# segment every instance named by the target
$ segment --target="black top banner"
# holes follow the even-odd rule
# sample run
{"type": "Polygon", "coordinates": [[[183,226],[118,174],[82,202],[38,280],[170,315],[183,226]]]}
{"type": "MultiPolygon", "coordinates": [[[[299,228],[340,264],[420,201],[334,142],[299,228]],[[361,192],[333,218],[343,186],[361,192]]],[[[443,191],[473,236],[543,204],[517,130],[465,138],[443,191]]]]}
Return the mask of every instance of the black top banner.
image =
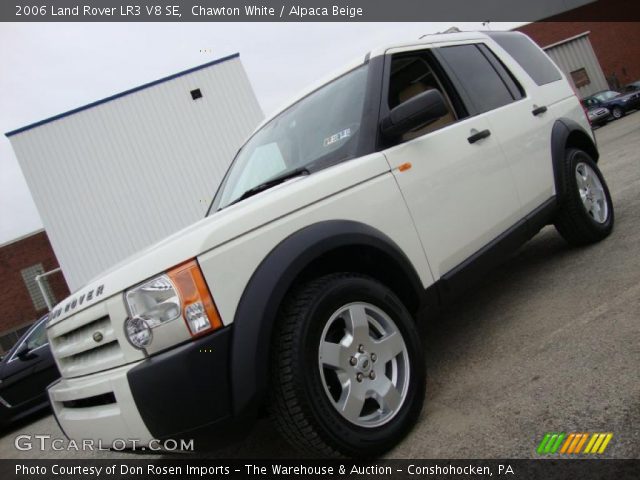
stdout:
{"type": "Polygon", "coordinates": [[[0,3],[0,21],[35,22],[282,22],[337,22],[470,21],[535,21],[545,19],[552,21],[640,21],[640,2],[635,0],[422,0],[144,0],[7,0],[0,3]]]}

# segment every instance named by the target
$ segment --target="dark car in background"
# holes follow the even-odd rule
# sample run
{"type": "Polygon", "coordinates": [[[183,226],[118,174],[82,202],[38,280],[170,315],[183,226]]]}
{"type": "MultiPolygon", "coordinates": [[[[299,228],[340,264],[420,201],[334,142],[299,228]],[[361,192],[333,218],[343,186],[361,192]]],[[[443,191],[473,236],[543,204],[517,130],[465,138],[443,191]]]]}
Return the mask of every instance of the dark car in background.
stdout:
{"type": "Polygon", "coordinates": [[[640,108],[640,91],[635,91],[628,93],[622,93],[610,90],[606,90],[597,93],[583,99],[583,103],[589,109],[599,107],[607,108],[610,112],[613,118],[618,119],[625,115],[628,112],[640,108]]]}
{"type": "Polygon", "coordinates": [[[593,106],[589,107],[582,100],[583,107],[587,113],[588,119],[592,127],[600,127],[606,124],[611,115],[610,111],[606,107],[593,106]]]}
{"type": "Polygon", "coordinates": [[[12,422],[49,406],[49,402],[46,390],[47,386],[60,377],[60,375],[50,350],[46,330],[47,314],[32,326],[0,361],[0,426],[5,426],[12,422]]]}

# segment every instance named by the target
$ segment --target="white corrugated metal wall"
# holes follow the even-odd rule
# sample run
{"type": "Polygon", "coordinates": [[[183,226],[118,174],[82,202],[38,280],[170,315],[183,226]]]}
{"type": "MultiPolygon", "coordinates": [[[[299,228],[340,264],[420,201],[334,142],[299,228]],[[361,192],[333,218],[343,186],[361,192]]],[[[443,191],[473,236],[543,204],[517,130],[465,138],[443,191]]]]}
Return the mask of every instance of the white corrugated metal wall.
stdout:
{"type": "Polygon", "coordinates": [[[548,55],[552,58],[571,82],[571,72],[584,68],[590,80],[589,84],[577,88],[578,92],[582,98],[602,90],[608,89],[607,81],[596,56],[588,36],[589,31],[582,34],[546,47],[544,49],[548,55]]]}
{"type": "Polygon", "coordinates": [[[34,127],[8,134],[65,277],[72,291],[80,287],[94,276],[132,254],[203,217],[210,201],[230,162],[242,142],[262,119],[263,115],[239,58],[234,55],[226,60],[132,92],[34,127]],[[199,88],[203,97],[193,101],[189,91],[199,88]]]}

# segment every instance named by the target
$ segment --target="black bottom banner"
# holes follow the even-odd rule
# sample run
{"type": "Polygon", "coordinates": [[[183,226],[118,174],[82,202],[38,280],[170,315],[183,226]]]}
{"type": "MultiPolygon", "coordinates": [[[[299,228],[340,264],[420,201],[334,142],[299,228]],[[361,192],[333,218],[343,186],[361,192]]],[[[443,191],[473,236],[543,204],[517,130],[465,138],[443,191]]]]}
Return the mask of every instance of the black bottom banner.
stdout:
{"type": "Polygon", "coordinates": [[[208,460],[184,458],[180,459],[66,460],[43,459],[39,460],[0,460],[0,479],[7,480],[27,478],[56,479],[87,479],[91,478],[112,479],[184,478],[224,478],[237,479],[288,478],[323,479],[331,478],[416,479],[420,478],[469,479],[497,477],[507,479],[574,479],[579,480],[640,479],[640,460],[596,460],[592,459],[578,460],[565,459],[545,460],[494,459],[490,460],[377,460],[357,462],[346,460],[208,460]]]}

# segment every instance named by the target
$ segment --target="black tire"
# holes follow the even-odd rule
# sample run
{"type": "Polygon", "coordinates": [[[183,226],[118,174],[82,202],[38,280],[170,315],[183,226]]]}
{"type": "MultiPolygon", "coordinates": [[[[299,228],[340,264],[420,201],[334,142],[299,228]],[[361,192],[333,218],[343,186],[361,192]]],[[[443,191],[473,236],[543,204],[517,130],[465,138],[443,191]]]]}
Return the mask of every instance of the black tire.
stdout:
{"type": "Polygon", "coordinates": [[[306,455],[328,457],[375,457],[390,449],[402,439],[416,422],[422,408],[425,390],[425,372],[423,351],[413,318],[395,294],[375,280],[358,274],[336,273],[315,279],[294,290],[285,301],[275,333],[271,366],[270,411],[278,430],[292,446],[306,455]],[[380,309],[393,320],[405,343],[410,369],[405,397],[394,415],[383,425],[376,427],[362,427],[350,422],[339,413],[330,400],[321,375],[318,357],[320,340],[331,315],[345,305],[353,302],[366,302],[380,309]]]}
{"type": "Polygon", "coordinates": [[[577,246],[591,244],[602,240],[610,234],[614,225],[614,211],[613,204],[607,184],[597,165],[585,151],[572,148],[567,150],[563,167],[562,177],[564,182],[562,201],[555,222],[556,229],[569,244],[577,246]],[[608,214],[604,222],[597,222],[583,204],[576,176],[576,169],[580,163],[587,165],[597,176],[603,188],[608,214]]]}
{"type": "Polygon", "coordinates": [[[612,116],[616,119],[620,119],[621,118],[625,115],[625,112],[619,107],[614,107],[611,112],[612,116]]]}

